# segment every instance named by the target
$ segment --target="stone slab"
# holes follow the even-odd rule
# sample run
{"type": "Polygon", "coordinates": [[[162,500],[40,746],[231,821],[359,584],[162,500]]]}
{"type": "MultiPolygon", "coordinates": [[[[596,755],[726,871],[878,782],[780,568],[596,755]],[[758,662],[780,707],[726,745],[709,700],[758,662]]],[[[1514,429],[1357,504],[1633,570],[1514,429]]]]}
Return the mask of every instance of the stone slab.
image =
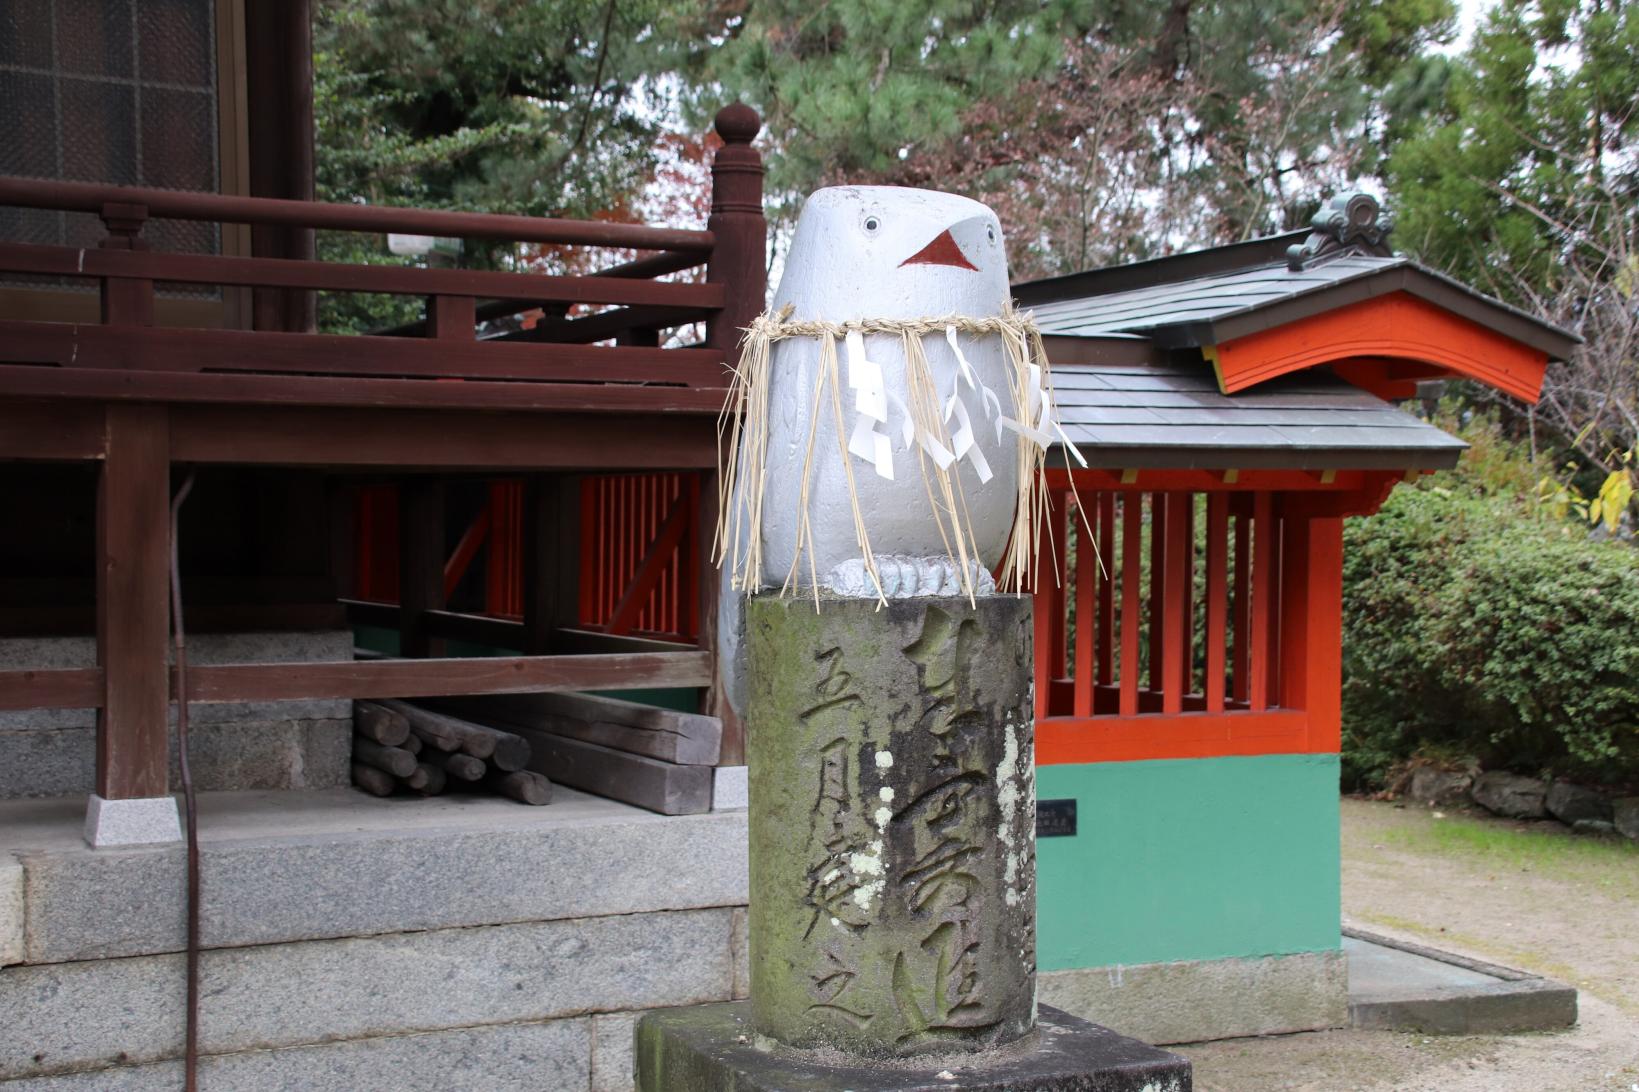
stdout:
{"type": "MultiPolygon", "coordinates": [[[[351,790],[201,794],[203,943],[211,948],[431,929],[745,904],[747,896],[746,815],[743,811],[670,818],[561,788],[550,808],[524,808],[509,800],[474,797],[381,800],[351,790]]],[[[26,961],[39,963],[180,951],[184,944],[184,853],[180,847],[90,851],[78,837],[78,800],[0,802],[0,853],[15,852],[30,871],[26,961]]]]}
{"type": "Polygon", "coordinates": [[[747,767],[742,766],[717,767],[714,772],[712,810],[722,810],[745,809],[749,804],[747,767]]]}
{"type": "Polygon", "coordinates": [[[1577,991],[1564,983],[1385,936],[1352,930],[1343,942],[1349,959],[1349,1012],[1352,1025],[1365,1029],[1411,1031],[1439,1034],[1510,1034],[1572,1026],[1577,1020],[1577,991]]]}
{"type": "Polygon", "coordinates": [[[0,967],[21,962],[26,951],[25,910],[25,874],[22,864],[0,853],[0,967]]]}
{"type": "Polygon", "coordinates": [[[636,1022],[640,1014],[628,1012],[624,1013],[601,1013],[592,1017],[593,1037],[591,1092],[633,1092],[635,1079],[633,1047],[636,1022]]]}
{"type": "Polygon", "coordinates": [[[182,836],[178,804],[172,796],[107,800],[92,792],[88,798],[83,832],[85,841],[94,848],[125,847],[179,842],[182,836]]]}
{"type": "MultiPolygon", "coordinates": [[[[351,1092],[447,1092],[460,1089],[493,1092],[581,1092],[588,1089],[591,1064],[590,1019],[577,1018],[535,1023],[494,1026],[206,1056],[200,1060],[200,1084],[211,1092],[266,1092],[271,1089],[332,1090],[351,1092]]],[[[173,1092],[182,1086],[182,1063],[171,1061],[0,1083],[2,1092],[173,1092]]],[[[629,1060],[630,1021],[628,1016],[627,1055],[629,1060]]]]}
{"type": "Polygon", "coordinates": [[[1342,1027],[1348,1024],[1348,967],[1341,950],[1275,956],[1161,963],[1043,972],[1038,975],[1040,1001],[1150,1043],[1171,1044],[1342,1027]]]}
{"type": "MultiPolygon", "coordinates": [[[[210,951],[202,958],[202,1051],[228,1053],[461,1027],[540,1021],[607,1011],[694,1004],[728,997],[731,987],[730,912],[725,909],[619,916],[210,951]]],[[[180,1056],[183,1036],[184,958],[168,955],[7,968],[0,978],[0,1079],[44,1076],[117,1064],[156,1062],[180,1056]]]]}
{"type": "Polygon", "coordinates": [[[1191,1064],[1185,1059],[1044,1006],[1039,1011],[1038,1030],[1018,1042],[973,1054],[867,1063],[833,1051],[795,1051],[763,1039],[753,1031],[749,1002],[734,1002],[645,1014],[638,1022],[636,1038],[638,1092],[789,1092],[800,1089],[804,1092],[931,1092],[953,1088],[973,1092],[1191,1092],[1191,1064]]]}
{"type": "MultiPolygon", "coordinates": [[[[196,789],[202,791],[341,787],[348,784],[352,728],[348,718],[237,720],[191,725],[190,755],[196,789]]],[[[95,728],[59,727],[0,731],[0,799],[91,793],[95,784],[95,728]]],[[[170,740],[169,785],[181,785],[177,742],[174,730],[170,740]]]]}

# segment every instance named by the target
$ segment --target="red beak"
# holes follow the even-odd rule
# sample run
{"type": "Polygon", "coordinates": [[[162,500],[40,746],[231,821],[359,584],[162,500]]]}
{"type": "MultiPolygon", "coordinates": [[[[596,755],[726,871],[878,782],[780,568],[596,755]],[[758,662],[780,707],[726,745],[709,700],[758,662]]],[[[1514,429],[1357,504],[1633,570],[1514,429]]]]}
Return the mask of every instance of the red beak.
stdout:
{"type": "Polygon", "coordinates": [[[977,271],[978,267],[972,264],[948,230],[943,231],[919,251],[902,262],[901,267],[914,264],[943,265],[977,271]]]}

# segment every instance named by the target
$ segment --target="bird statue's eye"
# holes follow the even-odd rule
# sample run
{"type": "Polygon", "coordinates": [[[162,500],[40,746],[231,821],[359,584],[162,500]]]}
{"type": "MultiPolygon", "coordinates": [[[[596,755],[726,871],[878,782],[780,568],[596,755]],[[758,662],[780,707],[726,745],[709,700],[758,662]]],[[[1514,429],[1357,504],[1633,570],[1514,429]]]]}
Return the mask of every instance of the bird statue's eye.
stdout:
{"type": "Polygon", "coordinates": [[[993,245],[996,240],[995,230],[993,226],[987,226],[987,238],[993,245]]]}
{"type": "Polygon", "coordinates": [[[863,222],[863,228],[869,234],[875,234],[881,229],[881,222],[879,217],[872,215],[865,218],[863,222]]]}

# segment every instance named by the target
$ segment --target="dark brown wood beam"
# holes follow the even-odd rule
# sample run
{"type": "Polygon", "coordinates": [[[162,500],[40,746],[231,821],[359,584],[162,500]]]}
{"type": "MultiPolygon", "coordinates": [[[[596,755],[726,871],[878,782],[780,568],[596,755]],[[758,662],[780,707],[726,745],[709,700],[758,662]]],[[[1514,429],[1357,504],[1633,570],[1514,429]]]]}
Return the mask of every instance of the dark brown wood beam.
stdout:
{"type": "Polygon", "coordinates": [[[93,404],[52,401],[0,401],[0,460],[91,460],[103,458],[106,439],[103,408],[93,404]]]}
{"type": "Polygon", "coordinates": [[[715,419],[704,416],[604,416],[450,411],[219,406],[174,406],[171,456],[179,462],[446,469],[688,469],[715,465],[715,419]]]}
{"type": "Polygon", "coordinates": [[[300,663],[190,666],[190,699],[198,701],[264,701],[327,698],[421,697],[578,690],[615,690],[701,686],[709,679],[709,656],[701,652],[680,652],[528,657],[401,659],[300,663]]]}
{"type": "Polygon", "coordinates": [[[0,672],[0,710],[59,709],[96,708],[102,703],[104,690],[104,672],[99,668],[18,670],[0,672]]]}
{"type": "Polygon", "coordinates": [[[168,792],[168,702],[167,652],[169,621],[169,436],[165,406],[120,405],[107,408],[107,442],[97,497],[97,656],[106,686],[98,717],[96,792],[106,799],[154,797],[168,792]]]}
{"type": "Polygon", "coordinates": [[[423,613],[444,607],[445,525],[445,483],[441,477],[424,475],[405,479],[401,486],[399,507],[400,549],[399,574],[400,612],[400,655],[416,657],[442,655],[443,642],[432,636],[424,623],[423,613]]]}

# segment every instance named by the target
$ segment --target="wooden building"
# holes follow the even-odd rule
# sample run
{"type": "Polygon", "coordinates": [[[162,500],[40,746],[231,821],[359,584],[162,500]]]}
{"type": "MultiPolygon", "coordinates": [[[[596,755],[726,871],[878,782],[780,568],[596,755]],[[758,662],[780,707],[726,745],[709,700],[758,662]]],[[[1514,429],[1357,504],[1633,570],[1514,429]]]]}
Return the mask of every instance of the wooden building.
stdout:
{"type": "MultiPolygon", "coordinates": [[[[0,153],[0,488],[14,518],[0,554],[0,634],[6,641],[0,710],[97,709],[94,792],[100,801],[167,800],[167,708],[177,688],[169,672],[169,505],[187,474],[197,475],[178,531],[185,618],[190,633],[345,630],[353,623],[385,623],[398,633],[397,658],[286,663],[201,663],[188,673],[186,698],[203,704],[338,700],[545,689],[706,688],[712,660],[697,603],[686,604],[688,645],[622,638],[668,570],[701,568],[697,535],[711,523],[717,420],[736,334],[764,305],[765,239],[755,112],[736,106],[719,115],[710,223],[699,230],[313,202],[309,5],[265,0],[169,0],[161,4],[27,5],[10,9],[0,61],[0,103],[24,128],[0,153]],[[615,590],[602,633],[579,630],[580,474],[672,474],[665,552],[615,590]],[[603,251],[615,256],[587,277],[315,262],[315,231],[418,234],[603,251]],[[450,609],[469,547],[446,542],[475,476],[512,478],[511,516],[521,547],[506,573],[507,616],[450,609]],[[358,497],[385,482],[404,500],[393,522],[393,607],[357,602],[353,538],[381,530],[357,519],[358,497]],[[315,332],[317,292],[391,294],[426,299],[424,322],[363,337],[315,332]],[[41,640],[95,634],[95,663],[66,667],[41,640]],[[461,640],[512,652],[480,659],[438,655],[461,640]],[[494,321],[527,312],[541,317],[527,329],[490,337],[494,321]],[[666,332],[700,323],[699,343],[670,345],[666,332]]],[[[715,585],[690,573],[689,595],[711,597],[715,585]]]]}

